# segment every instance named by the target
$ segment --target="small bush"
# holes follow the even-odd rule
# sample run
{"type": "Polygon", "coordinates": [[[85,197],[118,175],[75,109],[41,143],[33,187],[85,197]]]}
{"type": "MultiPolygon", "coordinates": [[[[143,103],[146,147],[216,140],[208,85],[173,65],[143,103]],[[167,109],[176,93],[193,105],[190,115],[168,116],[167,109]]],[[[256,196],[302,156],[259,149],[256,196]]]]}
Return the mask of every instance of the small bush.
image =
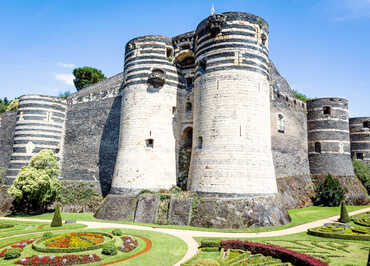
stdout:
{"type": "Polygon", "coordinates": [[[18,248],[10,248],[8,249],[7,249],[4,255],[4,259],[9,260],[17,258],[21,256],[22,249],[18,248]]]}
{"type": "Polygon", "coordinates": [[[348,214],[344,201],[342,201],[341,204],[341,209],[339,222],[343,223],[347,223],[351,221],[351,220],[348,214]]]}
{"type": "Polygon", "coordinates": [[[62,219],[61,214],[60,207],[61,206],[57,205],[54,213],[53,219],[51,223],[51,227],[61,227],[63,223],[62,224],[62,219]]]}
{"type": "Polygon", "coordinates": [[[112,232],[113,235],[116,236],[122,236],[123,234],[121,230],[122,229],[114,229],[112,232]]]}
{"type": "Polygon", "coordinates": [[[47,239],[53,237],[53,233],[51,232],[45,232],[44,234],[43,232],[42,239],[47,239]]]}
{"type": "Polygon", "coordinates": [[[201,241],[201,245],[202,249],[204,247],[219,247],[220,243],[220,241],[218,240],[203,240],[201,241]]]}
{"type": "Polygon", "coordinates": [[[314,200],[315,205],[322,206],[327,206],[331,207],[335,206],[339,206],[341,202],[344,198],[344,191],[338,180],[334,178],[329,174],[328,175],[325,179],[325,180],[320,183],[316,191],[316,197],[314,200]]]}
{"type": "Polygon", "coordinates": [[[116,255],[117,253],[117,249],[113,243],[103,244],[102,254],[107,255],[116,255]]]}

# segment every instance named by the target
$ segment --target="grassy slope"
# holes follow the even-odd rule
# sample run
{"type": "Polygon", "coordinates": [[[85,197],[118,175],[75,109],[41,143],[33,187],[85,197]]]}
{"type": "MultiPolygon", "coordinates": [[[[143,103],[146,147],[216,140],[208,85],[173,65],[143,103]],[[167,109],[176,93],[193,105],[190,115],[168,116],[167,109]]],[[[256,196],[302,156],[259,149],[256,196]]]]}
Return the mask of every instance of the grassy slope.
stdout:
{"type": "MultiPolygon", "coordinates": [[[[155,261],[155,265],[172,265],[183,257],[187,250],[186,244],[180,239],[170,235],[156,232],[122,229],[125,234],[138,235],[148,238],[152,241],[152,248],[146,253],[125,262],[120,262],[115,265],[152,265],[153,261],[155,261]]],[[[115,261],[135,254],[145,248],[145,243],[141,240],[139,240],[139,247],[133,251],[129,253],[118,252],[118,254],[114,256],[108,256],[101,254],[101,249],[87,252],[73,253],[74,254],[96,254],[104,260],[104,263],[115,261]]],[[[42,235],[40,234],[37,235],[16,237],[8,239],[0,240],[0,246],[42,235]]],[[[60,255],[62,254],[48,253],[38,253],[32,250],[31,246],[25,248],[21,258],[37,254],[46,255],[60,255]]],[[[82,231],[106,232],[110,232],[113,230],[107,227],[106,229],[98,229],[84,230],[82,231]]],[[[0,258],[0,265],[9,265],[9,262],[16,261],[16,260],[5,261],[0,258]]],[[[98,262],[100,263],[88,264],[91,265],[99,265],[103,262],[98,262]]]]}
{"type": "MultiPolygon", "coordinates": [[[[340,211],[340,207],[321,207],[314,206],[298,209],[294,209],[288,211],[292,221],[291,223],[282,226],[266,227],[257,228],[235,229],[225,229],[203,228],[187,226],[163,225],[149,224],[137,223],[121,221],[112,221],[102,220],[94,218],[92,213],[63,213],[63,219],[86,221],[94,221],[115,223],[128,224],[134,224],[153,227],[168,228],[190,230],[206,231],[225,232],[255,232],[274,231],[292,227],[320,219],[327,218],[333,216],[338,215],[340,211]]],[[[18,217],[30,218],[39,219],[52,219],[53,213],[47,213],[42,215],[30,216],[15,216],[18,217]]],[[[370,207],[370,205],[365,206],[347,206],[347,209],[349,212],[365,208],[370,207]]]]}

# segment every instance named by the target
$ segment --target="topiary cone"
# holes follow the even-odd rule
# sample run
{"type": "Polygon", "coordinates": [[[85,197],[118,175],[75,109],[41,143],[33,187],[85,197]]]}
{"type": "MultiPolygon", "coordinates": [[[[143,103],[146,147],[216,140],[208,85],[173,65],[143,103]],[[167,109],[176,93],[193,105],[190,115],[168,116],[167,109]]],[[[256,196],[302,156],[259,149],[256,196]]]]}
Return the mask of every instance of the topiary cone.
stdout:
{"type": "Polygon", "coordinates": [[[349,216],[346,208],[345,205],[344,201],[342,201],[341,204],[341,209],[339,222],[343,223],[347,223],[351,221],[350,217],[349,216]]]}
{"type": "Polygon", "coordinates": [[[51,223],[51,227],[61,227],[62,225],[62,219],[61,214],[60,207],[61,206],[57,205],[54,213],[53,219],[51,223]]]}

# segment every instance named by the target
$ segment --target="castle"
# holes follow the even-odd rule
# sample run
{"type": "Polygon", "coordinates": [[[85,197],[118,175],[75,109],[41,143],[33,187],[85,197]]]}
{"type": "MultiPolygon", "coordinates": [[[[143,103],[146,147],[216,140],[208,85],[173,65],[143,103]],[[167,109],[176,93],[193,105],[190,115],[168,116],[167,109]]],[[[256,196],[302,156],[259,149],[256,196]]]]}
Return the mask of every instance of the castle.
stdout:
{"type": "Polygon", "coordinates": [[[229,12],[213,15],[203,20],[195,30],[172,38],[164,36],[145,36],[136,38],[126,43],[124,72],[72,94],[65,100],[51,96],[27,95],[20,97],[19,111],[1,114],[0,141],[0,168],[6,168],[8,183],[12,182],[23,165],[27,165],[31,157],[43,149],[52,149],[62,164],[62,180],[94,182],[104,195],[108,195],[97,215],[102,218],[126,219],[151,223],[158,222],[158,208],[166,206],[166,223],[213,227],[241,227],[285,224],[289,219],[286,209],[311,205],[312,186],[329,173],[335,176],[345,188],[347,202],[360,204],[368,196],[353,171],[351,153],[358,159],[370,162],[370,118],[349,118],[347,100],[333,97],[316,99],[303,102],[296,98],[285,79],[281,77],[269,57],[269,38],[268,24],[260,17],[246,13],[229,12]],[[158,191],[176,186],[197,193],[201,199],[194,210],[194,199],[172,197],[166,201],[154,194],[136,197],[143,190],[158,191]]]}

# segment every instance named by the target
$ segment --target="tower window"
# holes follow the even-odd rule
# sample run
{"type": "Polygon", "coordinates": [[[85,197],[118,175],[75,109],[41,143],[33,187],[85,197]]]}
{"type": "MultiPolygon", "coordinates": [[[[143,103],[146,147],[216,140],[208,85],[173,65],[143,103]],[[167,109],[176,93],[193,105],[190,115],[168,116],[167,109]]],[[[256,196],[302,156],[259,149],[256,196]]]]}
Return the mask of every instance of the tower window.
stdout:
{"type": "Polygon", "coordinates": [[[364,154],[362,153],[356,153],[356,156],[358,160],[364,160],[364,154]]]}
{"type": "Polygon", "coordinates": [[[187,88],[191,89],[193,85],[193,79],[191,77],[187,77],[189,78],[186,78],[186,82],[187,88]]]}
{"type": "Polygon", "coordinates": [[[285,132],[285,123],[284,116],[282,114],[278,114],[278,118],[277,123],[278,132],[283,133],[285,132]]]}
{"type": "Polygon", "coordinates": [[[172,114],[174,115],[176,112],[176,107],[174,105],[172,108],[172,114]]]}
{"type": "Polygon", "coordinates": [[[363,123],[363,128],[370,128],[370,121],[366,121],[364,122],[363,123]]]}
{"type": "Polygon", "coordinates": [[[323,114],[326,115],[330,115],[331,113],[331,107],[327,106],[323,107],[323,114]]]}
{"type": "Polygon", "coordinates": [[[169,47],[167,47],[166,50],[166,55],[168,58],[172,56],[173,56],[173,49],[169,47]]]}
{"type": "Polygon", "coordinates": [[[265,34],[262,34],[261,36],[261,40],[263,45],[266,45],[267,38],[265,34]]]}
{"type": "Polygon", "coordinates": [[[317,142],[315,144],[315,152],[317,153],[321,153],[321,143],[317,142]]]}
{"type": "Polygon", "coordinates": [[[187,49],[191,49],[191,48],[190,44],[183,44],[182,46],[181,44],[181,49],[186,50],[187,49]]]}
{"type": "Polygon", "coordinates": [[[202,59],[199,63],[199,68],[201,72],[205,72],[206,70],[206,66],[207,64],[205,59],[202,59]]]}
{"type": "Polygon", "coordinates": [[[187,113],[192,112],[192,105],[189,101],[187,104],[186,102],[186,111],[187,113]]]}
{"type": "Polygon", "coordinates": [[[146,147],[149,148],[153,148],[154,146],[154,140],[152,139],[146,139],[146,147]]]}
{"type": "Polygon", "coordinates": [[[200,137],[198,137],[197,147],[198,149],[202,149],[203,145],[203,139],[200,135],[200,137]]]}

